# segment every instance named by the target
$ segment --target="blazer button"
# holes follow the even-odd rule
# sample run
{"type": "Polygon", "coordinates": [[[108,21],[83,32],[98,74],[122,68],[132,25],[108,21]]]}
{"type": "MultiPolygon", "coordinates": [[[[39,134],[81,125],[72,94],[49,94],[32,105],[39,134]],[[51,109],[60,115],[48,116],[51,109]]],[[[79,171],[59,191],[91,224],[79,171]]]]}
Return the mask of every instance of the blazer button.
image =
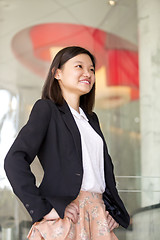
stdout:
{"type": "Polygon", "coordinates": [[[30,214],[33,214],[35,212],[32,210],[30,210],[30,214]]]}
{"type": "Polygon", "coordinates": [[[24,205],[27,207],[25,208],[29,208],[29,204],[24,205]]]}
{"type": "Polygon", "coordinates": [[[79,173],[77,173],[74,175],[81,176],[81,174],[79,173]]]}

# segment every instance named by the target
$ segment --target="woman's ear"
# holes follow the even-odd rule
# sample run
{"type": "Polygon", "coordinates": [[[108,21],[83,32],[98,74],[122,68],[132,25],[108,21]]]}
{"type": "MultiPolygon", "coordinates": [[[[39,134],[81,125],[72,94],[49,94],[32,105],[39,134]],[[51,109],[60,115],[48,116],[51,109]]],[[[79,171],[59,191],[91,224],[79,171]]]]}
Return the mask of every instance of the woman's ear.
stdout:
{"type": "MultiPolygon", "coordinates": [[[[62,79],[61,78],[61,70],[59,69],[57,69],[55,74],[55,78],[58,80],[62,79]]],[[[52,74],[54,71],[54,69],[52,69],[52,74]]]]}

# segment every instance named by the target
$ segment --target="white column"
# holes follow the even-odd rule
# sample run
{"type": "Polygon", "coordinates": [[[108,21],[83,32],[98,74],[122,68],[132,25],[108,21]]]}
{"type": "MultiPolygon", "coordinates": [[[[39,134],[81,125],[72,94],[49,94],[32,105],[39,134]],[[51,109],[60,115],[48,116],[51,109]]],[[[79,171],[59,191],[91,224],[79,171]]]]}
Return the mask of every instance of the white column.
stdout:
{"type": "Polygon", "coordinates": [[[160,0],[137,0],[138,14],[138,23],[139,45],[139,55],[140,77],[140,102],[141,124],[141,168],[142,176],[149,176],[149,178],[142,179],[142,191],[147,191],[142,193],[142,206],[152,205],[160,202],[160,192],[158,192],[160,189],[160,0]],[[155,177],[159,176],[159,178],[155,177]]]}

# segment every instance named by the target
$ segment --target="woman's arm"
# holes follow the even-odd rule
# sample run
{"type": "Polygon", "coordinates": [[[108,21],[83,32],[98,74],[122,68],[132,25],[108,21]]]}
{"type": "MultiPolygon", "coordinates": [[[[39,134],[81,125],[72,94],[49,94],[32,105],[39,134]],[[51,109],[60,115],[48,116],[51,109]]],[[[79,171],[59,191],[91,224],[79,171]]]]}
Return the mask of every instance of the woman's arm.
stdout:
{"type": "Polygon", "coordinates": [[[14,192],[19,198],[22,202],[31,216],[34,222],[39,220],[43,218],[52,208],[52,207],[41,195],[38,189],[35,184],[35,176],[31,173],[30,165],[33,161],[39,150],[42,142],[46,134],[51,115],[51,110],[46,100],[38,100],[33,107],[28,121],[26,125],[22,128],[6,156],[4,163],[4,167],[8,178],[10,182],[14,192]]]}

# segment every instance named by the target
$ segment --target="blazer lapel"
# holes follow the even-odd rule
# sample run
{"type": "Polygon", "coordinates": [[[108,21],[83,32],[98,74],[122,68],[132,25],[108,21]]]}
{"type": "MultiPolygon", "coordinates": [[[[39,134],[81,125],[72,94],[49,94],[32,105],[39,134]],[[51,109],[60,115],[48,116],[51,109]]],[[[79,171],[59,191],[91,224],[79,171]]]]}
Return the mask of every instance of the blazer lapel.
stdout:
{"type": "Polygon", "coordinates": [[[103,139],[104,139],[103,135],[100,129],[98,124],[92,116],[93,115],[90,115],[86,112],[83,110],[85,113],[88,119],[90,124],[93,128],[102,138],[103,139]]]}
{"type": "Polygon", "coordinates": [[[85,112],[85,113],[87,116],[89,120],[89,122],[90,124],[97,133],[98,134],[101,136],[104,144],[103,147],[104,145],[104,160],[108,152],[107,147],[105,140],[105,139],[101,130],[99,126],[99,123],[97,121],[96,122],[92,116],[85,112]]]}
{"type": "MultiPolygon", "coordinates": [[[[64,101],[64,104],[60,106],[58,106],[59,110],[64,113],[62,113],[62,117],[66,125],[70,131],[74,140],[75,146],[79,157],[80,157],[79,159],[82,163],[82,153],[81,138],[80,133],[73,116],[66,101],[64,101]]],[[[98,134],[102,137],[103,141],[105,141],[102,133],[97,122],[93,116],[89,114],[83,109],[89,121],[89,123],[98,134]]]]}
{"type": "Polygon", "coordinates": [[[58,106],[59,109],[62,113],[63,111],[62,117],[66,125],[70,131],[74,140],[75,145],[80,161],[82,161],[82,155],[81,138],[80,133],[73,116],[69,108],[67,103],[66,102],[65,100],[64,103],[62,106],[58,106]]]}

